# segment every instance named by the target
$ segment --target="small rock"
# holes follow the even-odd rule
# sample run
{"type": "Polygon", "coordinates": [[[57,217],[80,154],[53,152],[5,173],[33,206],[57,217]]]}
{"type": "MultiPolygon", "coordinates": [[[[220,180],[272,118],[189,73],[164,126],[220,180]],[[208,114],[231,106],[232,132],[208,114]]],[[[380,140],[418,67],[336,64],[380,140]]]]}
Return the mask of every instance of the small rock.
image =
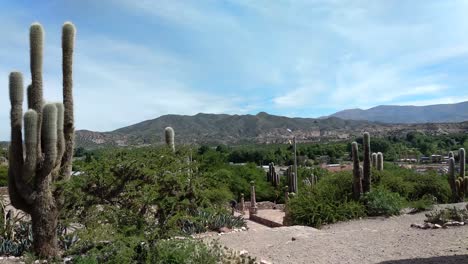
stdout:
{"type": "Polygon", "coordinates": [[[297,239],[294,237],[292,237],[291,240],[294,241],[297,239]]]}
{"type": "Polygon", "coordinates": [[[248,253],[248,251],[246,250],[242,250],[238,253],[242,256],[243,255],[247,255],[248,253]]]}
{"type": "Polygon", "coordinates": [[[442,227],[442,226],[438,224],[436,224],[432,227],[435,229],[443,228],[442,227]]]}
{"type": "Polygon", "coordinates": [[[270,264],[272,263],[266,260],[262,260],[261,259],[260,264],[270,264]]]}
{"type": "Polygon", "coordinates": [[[246,227],[241,227],[242,232],[243,231],[246,231],[247,230],[246,227]]]}
{"type": "Polygon", "coordinates": [[[220,233],[228,233],[232,231],[230,228],[225,227],[221,227],[219,230],[220,233]]]}

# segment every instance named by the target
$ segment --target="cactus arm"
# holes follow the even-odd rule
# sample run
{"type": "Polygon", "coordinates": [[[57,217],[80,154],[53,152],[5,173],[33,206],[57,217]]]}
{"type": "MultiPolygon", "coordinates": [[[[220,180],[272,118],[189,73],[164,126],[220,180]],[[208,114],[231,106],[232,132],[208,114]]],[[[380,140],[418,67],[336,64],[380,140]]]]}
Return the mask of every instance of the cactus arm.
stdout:
{"type": "Polygon", "coordinates": [[[57,109],[55,104],[45,104],[43,110],[42,128],[41,130],[42,136],[41,141],[42,147],[44,154],[44,158],[39,177],[39,181],[44,180],[42,179],[49,175],[54,167],[57,156],[57,109]]]}
{"type": "Polygon", "coordinates": [[[39,158],[41,155],[41,144],[40,146],[41,138],[40,130],[41,131],[43,100],[43,80],[42,76],[43,54],[43,47],[44,31],[42,27],[39,23],[33,23],[30,28],[30,67],[32,80],[31,87],[28,91],[28,104],[30,104],[30,108],[36,111],[38,124],[37,129],[38,138],[37,155],[39,158]]]}
{"type": "Polygon", "coordinates": [[[63,96],[64,116],[63,121],[64,147],[64,152],[61,164],[60,177],[66,180],[71,176],[72,167],[71,164],[73,155],[74,141],[74,107],[72,91],[73,93],[73,57],[76,28],[71,22],[65,22],[62,28],[62,63],[63,85],[63,96]]]}
{"type": "Polygon", "coordinates": [[[22,74],[18,72],[12,72],[9,77],[9,87],[11,107],[11,111],[10,115],[11,121],[11,141],[9,153],[9,159],[8,180],[9,192],[11,201],[14,206],[27,212],[29,211],[32,200],[32,190],[23,180],[23,175],[22,170],[24,162],[23,153],[22,126],[23,81],[22,74]]]}
{"type": "Polygon", "coordinates": [[[25,128],[24,129],[25,135],[24,139],[25,143],[26,157],[23,172],[23,178],[28,184],[32,184],[34,180],[37,161],[37,144],[38,146],[37,137],[37,113],[33,109],[29,109],[24,115],[24,124],[25,128]]]}
{"type": "Polygon", "coordinates": [[[171,148],[174,153],[175,151],[175,141],[174,143],[175,134],[174,129],[171,127],[166,127],[165,130],[165,139],[167,146],[171,148]]]}

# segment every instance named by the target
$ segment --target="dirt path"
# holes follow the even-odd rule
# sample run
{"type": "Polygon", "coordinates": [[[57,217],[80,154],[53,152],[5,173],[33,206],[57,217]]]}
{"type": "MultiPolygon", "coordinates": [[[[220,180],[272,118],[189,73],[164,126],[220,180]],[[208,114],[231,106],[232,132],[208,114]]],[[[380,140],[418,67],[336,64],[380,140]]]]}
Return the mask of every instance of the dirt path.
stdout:
{"type": "Polygon", "coordinates": [[[319,230],[313,228],[301,226],[283,227],[271,229],[248,221],[249,230],[244,232],[237,232],[218,237],[221,243],[226,246],[239,251],[246,250],[259,260],[266,260],[273,263],[334,263],[385,263],[410,264],[445,263],[468,263],[468,226],[444,229],[422,230],[409,227],[413,223],[422,223],[425,218],[424,213],[420,213],[413,215],[405,215],[387,218],[374,218],[345,222],[327,226],[319,230]]]}

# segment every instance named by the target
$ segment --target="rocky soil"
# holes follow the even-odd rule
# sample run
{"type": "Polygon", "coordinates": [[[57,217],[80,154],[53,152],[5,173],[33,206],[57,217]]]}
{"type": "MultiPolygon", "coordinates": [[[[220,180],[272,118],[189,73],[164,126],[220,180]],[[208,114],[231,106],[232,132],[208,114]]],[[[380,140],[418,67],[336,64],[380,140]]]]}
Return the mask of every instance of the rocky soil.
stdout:
{"type": "MultiPolygon", "coordinates": [[[[373,218],[344,222],[323,227],[319,230],[313,228],[301,226],[283,227],[271,229],[248,221],[249,230],[244,232],[236,232],[214,237],[219,238],[220,243],[228,247],[239,251],[246,250],[249,254],[266,263],[334,263],[379,263],[412,264],[445,263],[468,263],[468,226],[425,230],[409,227],[414,223],[423,223],[425,212],[412,215],[408,214],[386,218],[373,218]]],[[[461,207],[465,204],[457,204],[461,207]]]]}

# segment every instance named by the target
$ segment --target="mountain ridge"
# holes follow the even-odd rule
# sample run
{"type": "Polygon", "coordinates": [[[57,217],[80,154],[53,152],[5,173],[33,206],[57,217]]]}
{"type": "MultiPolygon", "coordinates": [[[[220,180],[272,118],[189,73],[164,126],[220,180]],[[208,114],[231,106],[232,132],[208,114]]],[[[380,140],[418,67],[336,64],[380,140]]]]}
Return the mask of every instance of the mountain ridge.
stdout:
{"type": "Polygon", "coordinates": [[[410,131],[419,131],[430,134],[465,133],[468,129],[468,122],[456,123],[399,124],[389,124],[378,122],[372,122],[364,120],[347,120],[332,116],[325,118],[314,118],[290,117],[271,115],[265,112],[261,112],[255,115],[206,114],[200,113],[192,116],[186,115],[164,115],[157,118],[144,121],[108,132],[95,132],[88,130],[77,130],[76,135],[77,146],[92,148],[102,146],[140,146],[154,144],[162,144],[164,140],[164,128],[170,126],[174,128],[176,137],[176,142],[188,144],[232,144],[255,143],[287,143],[294,135],[299,142],[315,142],[327,140],[347,140],[360,135],[366,130],[374,136],[402,135],[410,131]],[[288,132],[290,128],[293,132],[288,132]]]}
{"type": "Polygon", "coordinates": [[[359,120],[374,121],[388,123],[402,123],[406,124],[427,123],[436,123],[459,122],[468,121],[468,101],[451,104],[439,104],[422,106],[406,105],[381,105],[367,109],[354,108],[339,111],[326,117],[336,117],[349,120],[359,120]]]}

